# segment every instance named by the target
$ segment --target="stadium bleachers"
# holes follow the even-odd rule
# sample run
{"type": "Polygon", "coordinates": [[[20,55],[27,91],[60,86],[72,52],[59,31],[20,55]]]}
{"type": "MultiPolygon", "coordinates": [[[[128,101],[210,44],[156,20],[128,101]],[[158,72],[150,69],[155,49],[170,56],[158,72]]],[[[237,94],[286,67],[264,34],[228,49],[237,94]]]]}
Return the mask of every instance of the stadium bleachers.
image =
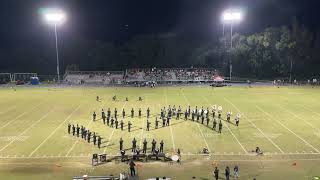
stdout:
{"type": "Polygon", "coordinates": [[[179,81],[209,81],[213,80],[213,77],[218,74],[217,70],[213,69],[190,68],[152,68],[150,69],[131,69],[127,70],[126,79],[124,80],[129,81],[157,81],[155,82],[164,81],[168,81],[172,82],[179,81]]]}
{"type": "Polygon", "coordinates": [[[148,69],[128,69],[125,71],[69,71],[65,73],[64,80],[65,83],[74,84],[103,84],[101,85],[115,84],[145,82],[155,82],[159,83],[164,82],[164,83],[169,82],[208,82],[213,81],[214,77],[218,74],[217,70],[213,69],[189,68],[152,68],[148,69]]]}
{"type": "Polygon", "coordinates": [[[121,84],[123,80],[124,71],[121,71],[76,71],[67,71],[64,77],[64,82],[70,84],[103,84],[107,85],[110,84],[121,84]]]}

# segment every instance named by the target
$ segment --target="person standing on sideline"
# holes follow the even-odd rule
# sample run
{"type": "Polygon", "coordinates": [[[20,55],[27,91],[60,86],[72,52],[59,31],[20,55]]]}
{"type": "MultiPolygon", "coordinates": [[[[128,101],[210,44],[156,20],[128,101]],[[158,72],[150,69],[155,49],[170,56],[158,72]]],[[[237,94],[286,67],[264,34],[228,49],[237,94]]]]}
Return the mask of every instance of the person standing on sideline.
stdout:
{"type": "Polygon", "coordinates": [[[238,176],[239,169],[237,165],[235,165],[234,170],[234,177],[237,178],[238,178],[239,174],[238,176]]]}
{"type": "Polygon", "coordinates": [[[131,176],[135,176],[135,164],[132,158],[129,163],[130,170],[131,176]]]}
{"type": "Polygon", "coordinates": [[[161,140],[160,145],[160,152],[163,153],[164,144],[163,140],[161,140]]]}
{"type": "Polygon", "coordinates": [[[225,172],[226,180],[230,180],[230,169],[228,165],[225,170],[225,172]]]}
{"type": "Polygon", "coordinates": [[[216,166],[215,169],[213,173],[214,176],[216,180],[220,179],[219,178],[219,170],[216,166]]]}

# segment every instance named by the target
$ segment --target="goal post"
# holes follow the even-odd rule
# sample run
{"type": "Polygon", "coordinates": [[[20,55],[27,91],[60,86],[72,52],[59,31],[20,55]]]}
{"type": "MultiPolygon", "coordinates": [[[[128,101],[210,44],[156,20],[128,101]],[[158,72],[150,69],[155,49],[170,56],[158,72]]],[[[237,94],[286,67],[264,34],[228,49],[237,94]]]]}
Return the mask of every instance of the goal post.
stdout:
{"type": "Polygon", "coordinates": [[[20,81],[29,82],[31,77],[37,77],[37,73],[14,73],[13,76],[13,81],[20,81]]]}
{"type": "Polygon", "coordinates": [[[12,82],[12,77],[11,73],[0,73],[0,84],[5,84],[11,82],[12,82]]]}

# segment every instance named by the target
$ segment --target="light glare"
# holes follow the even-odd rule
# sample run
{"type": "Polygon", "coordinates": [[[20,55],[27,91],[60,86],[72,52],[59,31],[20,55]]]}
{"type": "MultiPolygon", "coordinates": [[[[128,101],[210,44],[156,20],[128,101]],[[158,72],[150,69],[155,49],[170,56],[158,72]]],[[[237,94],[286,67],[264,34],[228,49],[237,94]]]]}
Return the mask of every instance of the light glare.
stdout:
{"type": "Polygon", "coordinates": [[[222,21],[225,23],[237,22],[241,21],[243,17],[242,18],[242,14],[241,12],[227,11],[223,13],[222,17],[222,21]]]}
{"type": "Polygon", "coordinates": [[[44,14],[44,18],[46,22],[54,24],[61,24],[66,20],[66,16],[62,11],[58,10],[52,10],[48,12],[45,12],[44,14]]]}

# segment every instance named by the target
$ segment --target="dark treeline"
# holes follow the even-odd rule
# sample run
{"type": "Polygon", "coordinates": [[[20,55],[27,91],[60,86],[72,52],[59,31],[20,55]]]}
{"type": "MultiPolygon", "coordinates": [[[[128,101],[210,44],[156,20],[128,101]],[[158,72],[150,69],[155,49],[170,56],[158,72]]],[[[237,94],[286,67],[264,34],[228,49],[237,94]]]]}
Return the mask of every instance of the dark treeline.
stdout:
{"type": "MultiPolygon", "coordinates": [[[[234,73],[239,76],[263,78],[278,77],[289,77],[292,68],[292,78],[309,78],[319,76],[320,60],[320,32],[316,33],[311,32],[306,27],[299,25],[296,21],[289,27],[285,26],[279,27],[273,27],[267,28],[262,32],[246,36],[236,34],[233,38],[233,42],[234,48],[227,50],[234,65],[234,73]]],[[[222,52],[222,56],[226,55],[222,52]]]]}
{"type": "MultiPolygon", "coordinates": [[[[243,35],[235,33],[233,37],[233,48],[230,48],[230,37],[222,37],[218,35],[214,38],[209,40],[194,40],[195,38],[188,37],[173,33],[153,34],[148,34],[138,35],[125,42],[112,42],[92,41],[81,38],[76,38],[66,41],[61,40],[60,45],[60,54],[62,74],[65,69],[78,70],[122,70],[126,68],[163,67],[211,67],[219,69],[224,75],[228,75],[230,60],[233,65],[233,75],[241,77],[264,78],[289,77],[292,63],[292,78],[310,78],[319,75],[320,61],[320,32],[316,33],[310,30],[294,21],[291,26],[274,27],[270,27],[261,32],[249,35],[243,35]]],[[[9,62],[0,66],[0,72],[36,72],[40,74],[55,74],[56,66],[54,46],[50,46],[50,48],[35,48],[31,46],[22,46],[13,50],[0,52],[0,59],[9,62]]]]}

